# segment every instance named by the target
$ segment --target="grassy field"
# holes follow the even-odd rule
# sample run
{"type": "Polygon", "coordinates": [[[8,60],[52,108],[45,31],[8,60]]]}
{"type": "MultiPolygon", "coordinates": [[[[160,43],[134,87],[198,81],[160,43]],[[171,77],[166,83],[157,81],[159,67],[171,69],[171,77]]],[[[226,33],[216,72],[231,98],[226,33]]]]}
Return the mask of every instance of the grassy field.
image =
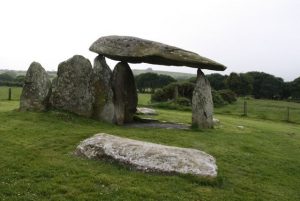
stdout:
{"type": "MultiPolygon", "coordinates": [[[[31,112],[24,113],[16,111],[19,101],[0,101],[0,200],[117,200],[165,200],[236,201],[262,201],[266,200],[279,201],[293,201],[300,200],[300,126],[296,124],[250,118],[241,118],[235,115],[215,115],[223,123],[215,129],[202,131],[190,130],[182,130],[126,128],[103,123],[69,114],[58,112],[37,113],[31,112]],[[112,163],[82,159],[74,156],[73,152],[80,141],[96,133],[104,132],[124,137],[175,146],[200,149],[216,157],[218,168],[218,178],[212,181],[194,176],[174,175],[167,175],[156,173],[145,173],[112,163]],[[244,126],[244,130],[236,127],[240,125],[244,126]]],[[[190,123],[191,112],[181,112],[173,110],[159,110],[158,119],[174,122],[190,123]]],[[[141,103],[147,103],[147,98],[143,98],[141,103]]]]}
{"type": "Polygon", "coordinates": [[[0,100],[7,100],[8,98],[8,92],[10,87],[12,90],[12,100],[18,100],[20,99],[21,91],[22,93],[22,88],[20,87],[12,87],[0,86],[0,100]]]}
{"type": "MultiPolygon", "coordinates": [[[[243,117],[244,113],[244,101],[248,102],[247,103],[247,118],[252,118],[269,120],[280,121],[286,121],[288,120],[287,116],[288,112],[287,113],[287,108],[289,108],[289,122],[296,123],[300,124],[300,103],[289,102],[285,101],[270,100],[250,99],[244,100],[244,98],[239,98],[235,103],[213,109],[215,114],[221,114],[232,115],[236,116],[243,117]]],[[[151,94],[139,94],[139,103],[144,106],[149,106],[161,108],[171,108],[165,103],[161,103],[157,105],[150,102],[151,94]]],[[[190,108],[186,108],[184,109],[191,110],[190,108]]]]}
{"type": "Polygon", "coordinates": [[[289,102],[285,101],[269,100],[265,100],[253,99],[245,100],[241,97],[236,103],[228,105],[224,107],[216,108],[215,111],[216,114],[225,114],[236,115],[240,116],[244,114],[244,101],[248,102],[247,103],[247,111],[248,117],[251,117],[261,119],[266,119],[280,121],[287,121],[287,109],[289,106],[289,121],[292,122],[296,123],[300,123],[300,104],[298,103],[289,102]]]}
{"type": "MultiPolygon", "coordinates": [[[[287,109],[289,106],[289,121],[293,123],[300,123],[300,103],[296,103],[284,101],[251,99],[247,100],[247,111],[248,117],[253,118],[270,120],[283,121],[287,121],[287,109]]],[[[243,116],[244,112],[244,98],[239,98],[237,102],[233,104],[227,105],[223,107],[215,108],[215,114],[226,114],[230,115],[243,116]]],[[[138,94],[139,104],[145,106],[151,105],[150,98],[151,100],[151,94],[138,94]]],[[[18,87],[12,87],[12,100],[19,100],[21,94],[22,88],[18,87]]],[[[7,100],[8,96],[8,87],[0,87],[0,100],[7,100]]]]}

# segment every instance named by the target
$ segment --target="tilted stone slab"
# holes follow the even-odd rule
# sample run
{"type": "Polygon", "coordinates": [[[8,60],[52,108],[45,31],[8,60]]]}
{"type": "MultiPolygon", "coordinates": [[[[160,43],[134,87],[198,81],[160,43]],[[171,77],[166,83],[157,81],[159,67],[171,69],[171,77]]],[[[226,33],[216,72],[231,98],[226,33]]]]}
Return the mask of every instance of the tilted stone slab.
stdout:
{"type": "Polygon", "coordinates": [[[83,141],[77,146],[75,153],[77,155],[86,157],[90,159],[94,159],[111,158],[119,162],[134,166],[137,169],[145,171],[169,172],[173,172],[185,174],[190,174],[202,176],[215,177],[217,176],[217,166],[214,157],[204,152],[195,149],[183,148],[168,146],[146,142],[119,137],[103,133],[94,135],[94,136],[83,141]]]}
{"type": "Polygon", "coordinates": [[[91,45],[90,50],[91,51],[99,54],[114,60],[122,61],[130,63],[146,63],[162,65],[184,66],[221,71],[225,70],[227,68],[221,64],[192,52],[182,49],[157,42],[152,41],[134,37],[126,36],[106,36],[100,38],[91,45]]]}

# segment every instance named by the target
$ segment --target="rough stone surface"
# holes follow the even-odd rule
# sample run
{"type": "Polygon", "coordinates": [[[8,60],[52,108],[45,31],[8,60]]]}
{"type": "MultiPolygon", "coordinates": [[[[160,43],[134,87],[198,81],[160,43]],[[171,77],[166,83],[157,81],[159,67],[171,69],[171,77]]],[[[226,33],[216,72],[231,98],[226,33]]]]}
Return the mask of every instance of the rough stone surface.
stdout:
{"type": "Polygon", "coordinates": [[[211,87],[209,82],[205,77],[204,73],[199,69],[198,68],[197,77],[195,88],[193,92],[192,103],[192,124],[194,127],[201,128],[212,128],[213,126],[213,103],[211,91],[211,87]]]}
{"type": "Polygon", "coordinates": [[[76,55],[71,58],[59,64],[58,69],[57,75],[57,79],[55,82],[54,90],[51,97],[51,103],[54,108],[62,110],[71,112],[82,116],[91,117],[92,113],[93,96],[91,83],[93,70],[92,71],[92,66],[89,60],[80,55],[76,55]]]}
{"type": "Polygon", "coordinates": [[[48,75],[44,69],[39,63],[35,62],[32,62],[26,74],[25,81],[25,83],[23,89],[20,100],[20,110],[23,111],[29,110],[32,111],[43,111],[47,109],[48,109],[49,103],[49,99],[51,92],[51,82],[48,75]]]}
{"type": "Polygon", "coordinates": [[[75,154],[86,157],[90,159],[94,159],[111,158],[122,163],[131,165],[140,170],[148,171],[169,172],[173,172],[185,174],[192,174],[201,176],[216,177],[217,175],[217,168],[215,159],[210,155],[202,151],[186,148],[174,147],[151,143],[123,138],[102,133],[96,135],[81,142],[76,149],[75,154]]]}
{"type": "Polygon", "coordinates": [[[90,50],[104,56],[115,60],[122,61],[130,63],[146,63],[163,65],[184,66],[206,69],[222,71],[226,69],[225,66],[209,59],[201,56],[195,53],[188,51],[175,47],[152,41],[128,36],[106,36],[100,38],[91,45],[90,50]]]}
{"type": "Polygon", "coordinates": [[[93,117],[99,120],[102,120],[110,123],[114,123],[114,105],[112,85],[112,72],[108,65],[107,64],[104,57],[99,55],[95,58],[94,62],[93,75],[93,82],[92,80],[94,98],[93,111],[93,117]]]}
{"type": "Polygon", "coordinates": [[[157,114],[156,110],[150,108],[142,107],[138,107],[137,110],[137,114],[148,115],[157,115],[157,114]]]}
{"type": "Polygon", "coordinates": [[[133,121],[133,117],[136,112],[137,102],[137,92],[134,77],[132,72],[128,64],[124,62],[119,62],[115,67],[113,73],[113,77],[112,81],[113,85],[114,97],[115,117],[117,125],[121,125],[124,123],[128,123],[133,121]]]}

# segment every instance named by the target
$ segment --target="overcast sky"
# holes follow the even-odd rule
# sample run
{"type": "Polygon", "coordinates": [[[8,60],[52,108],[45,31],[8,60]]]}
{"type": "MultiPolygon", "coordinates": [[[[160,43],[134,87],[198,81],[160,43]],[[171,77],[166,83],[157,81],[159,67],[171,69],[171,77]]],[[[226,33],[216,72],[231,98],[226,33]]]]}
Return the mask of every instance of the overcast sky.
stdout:
{"type": "MultiPolygon", "coordinates": [[[[46,70],[56,70],[59,63],[71,57],[75,54],[80,54],[88,58],[92,61],[97,54],[88,51],[89,46],[99,37],[109,35],[128,35],[158,41],[192,51],[221,63],[228,67],[225,74],[232,72],[262,71],[282,77],[286,80],[292,80],[300,75],[300,0],[181,0],[152,0],[148,1],[136,0],[112,0],[106,1],[94,0],[4,0],[0,2],[0,69],[26,70],[32,61],[39,61],[46,70]]],[[[150,67],[154,69],[195,73],[195,69],[190,68],[157,66],[142,64],[134,64],[131,68],[145,68],[150,67]]],[[[108,61],[109,65],[113,68],[115,62],[108,61]]],[[[210,74],[215,71],[205,71],[210,74]]]]}

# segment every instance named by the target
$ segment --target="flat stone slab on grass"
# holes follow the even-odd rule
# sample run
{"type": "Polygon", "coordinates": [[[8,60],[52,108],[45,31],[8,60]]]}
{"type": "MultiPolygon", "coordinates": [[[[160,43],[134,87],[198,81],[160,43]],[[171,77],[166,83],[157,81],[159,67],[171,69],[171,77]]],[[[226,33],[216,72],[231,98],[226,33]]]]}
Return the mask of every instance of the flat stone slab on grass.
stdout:
{"type": "Polygon", "coordinates": [[[81,142],[77,147],[75,153],[77,155],[86,157],[90,159],[94,159],[111,158],[119,162],[131,165],[137,169],[145,171],[151,171],[171,173],[193,174],[194,175],[209,177],[217,177],[217,170],[216,161],[213,156],[201,151],[195,149],[183,148],[162,145],[115,136],[103,133],[99,133],[81,142]]]}
{"type": "MultiPolygon", "coordinates": [[[[150,122],[141,122],[131,123],[125,124],[125,127],[140,128],[154,128],[171,129],[176,129],[187,130],[191,128],[191,126],[186,124],[178,123],[162,122],[156,121],[152,121],[154,122],[148,121],[150,122]]],[[[144,118],[143,120],[145,120],[144,118]]]]}
{"type": "Polygon", "coordinates": [[[136,114],[137,112],[137,114],[150,115],[157,115],[157,114],[156,110],[150,108],[142,107],[138,107],[137,110],[136,114]]]}

